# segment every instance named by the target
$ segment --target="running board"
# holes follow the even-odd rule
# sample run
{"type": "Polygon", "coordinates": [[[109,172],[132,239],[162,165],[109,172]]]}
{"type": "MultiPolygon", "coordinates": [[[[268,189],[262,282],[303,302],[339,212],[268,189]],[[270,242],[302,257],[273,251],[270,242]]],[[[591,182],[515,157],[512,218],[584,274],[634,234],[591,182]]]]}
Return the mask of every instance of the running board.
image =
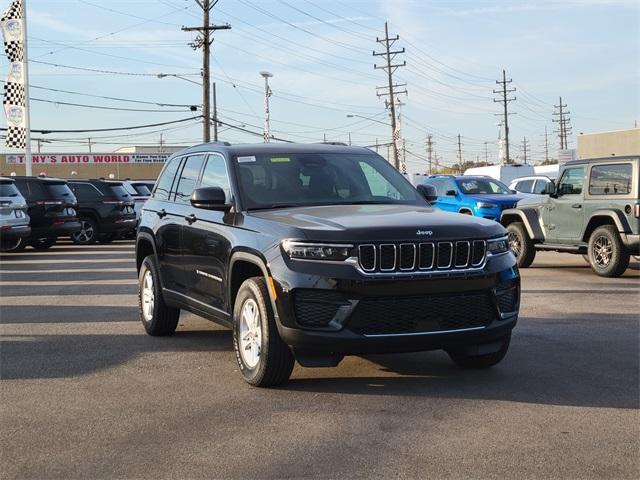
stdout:
{"type": "Polygon", "coordinates": [[[577,246],[573,245],[553,244],[536,244],[535,246],[536,250],[547,250],[560,252],[575,253],[586,253],[588,248],[586,244],[581,245],[577,246]]]}

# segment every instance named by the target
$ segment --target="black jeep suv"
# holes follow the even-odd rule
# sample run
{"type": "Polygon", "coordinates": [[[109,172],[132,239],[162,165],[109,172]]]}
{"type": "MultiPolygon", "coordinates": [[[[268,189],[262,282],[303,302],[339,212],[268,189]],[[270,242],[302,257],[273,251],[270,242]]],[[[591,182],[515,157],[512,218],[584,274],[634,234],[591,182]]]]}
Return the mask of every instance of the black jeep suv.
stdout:
{"type": "MultiPolygon", "coordinates": [[[[515,258],[509,249],[505,230],[498,222],[434,210],[417,190],[381,157],[365,148],[329,145],[263,144],[234,146],[216,143],[193,147],[174,155],[165,165],[149,201],[144,205],[136,242],[140,318],[149,335],[170,335],[176,328],[181,308],[233,329],[233,342],[239,367],[247,382],[260,386],[276,385],[288,380],[295,360],[305,367],[336,366],[344,355],[445,349],[457,364],[467,367],[491,367],[506,355],[519,310],[520,282],[515,258]]],[[[422,193],[431,198],[435,192],[421,186],[422,193]]]]}
{"type": "Polygon", "coordinates": [[[27,202],[30,221],[31,232],[29,237],[24,239],[11,251],[22,251],[28,244],[37,249],[47,249],[56,243],[57,237],[70,235],[79,230],[80,226],[76,210],[77,204],[76,199],[65,180],[55,178],[41,177],[18,176],[12,177],[15,181],[15,185],[27,202]]]}
{"type": "Polygon", "coordinates": [[[70,180],[69,185],[78,199],[78,210],[82,228],[71,236],[73,242],[77,244],[89,244],[99,241],[103,243],[108,243],[123,234],[135,228],[137,221],[134,209],[134,201],[121,182],[98,179],[99,180],[70,180]]]}

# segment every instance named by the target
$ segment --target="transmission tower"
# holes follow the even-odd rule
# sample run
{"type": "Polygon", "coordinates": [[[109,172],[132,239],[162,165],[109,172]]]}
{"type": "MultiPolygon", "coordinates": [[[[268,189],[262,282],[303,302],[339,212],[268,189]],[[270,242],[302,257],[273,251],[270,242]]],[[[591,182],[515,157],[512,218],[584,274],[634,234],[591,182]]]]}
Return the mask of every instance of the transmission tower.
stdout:
{"type": "Polygon", "coordinates": [[[517,97],[509,98],[509,94],[517,90],[514,88],[507,88],[508,84],[512,83],[512,79],[507,80],[505,70],[503,70],[503,77],[502,81],[496,80],[496,84],[500,85],[503,87],[497,90],[493,90],[493,93],[501,95],[501,98],[493,99],[494,103],[503,103],[503,114],[498,115],[503,115],[503,119],[505,134],[505,151],[506,155],[505,159],[505,163],[511,163],[509,149],[509,134],[508,117],[510,114],[508,111],[508,103],[516,100],[517,97]]]}
{"type": "Polygon", "coordinates": [[[393,83],[393,74],[398,68],[406,66],[406,61],[399,63],[393,63],[397,55],[405,53],[405,49],[397,50],[392,50],[393,45],[399,40],[399,35],[389,38],[388,25],[385,21],[385,38],[375,38],[384,48],[384,52],[377,52],[373,51],[373,56],[379,56],[384,58],[384,64],[380,65],[374,64],[374,69],[382,69],[387,73],[388,81],[388,85],[376,88],[377,97],[389,96],[385,101],[386,108],[390,110],[392,136],[394,165],[396,169],[400,170],[400,158],[399,154],[401,133],[398,127],[396,117],[396,95],[403,94],[407,94],[406,83],[400,84],[393,83]]]}

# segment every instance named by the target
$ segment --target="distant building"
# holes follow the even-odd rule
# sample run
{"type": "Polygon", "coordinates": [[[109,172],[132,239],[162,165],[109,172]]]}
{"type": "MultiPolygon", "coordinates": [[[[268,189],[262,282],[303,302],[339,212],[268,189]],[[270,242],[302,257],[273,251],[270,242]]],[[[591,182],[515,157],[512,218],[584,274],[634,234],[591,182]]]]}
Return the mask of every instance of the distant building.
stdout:
{"type": "Polygon", "coordinates": [[[640,155],[640,128],[634,128],[632,129],[603,132],[581,134],[577,136],[577,142],[578,158],[582,159],[615,156],[636,155],[640,155]]]}
{"type": "Polygon", "coordinates": [[[146,146],[133,145],[129,146],[124,146],[114,150],[114,153],[150,153],[154,154],[159,153],[174,153],[189,147],[190,146],[163,145],[162,147],[158,146],[146,146]]]}

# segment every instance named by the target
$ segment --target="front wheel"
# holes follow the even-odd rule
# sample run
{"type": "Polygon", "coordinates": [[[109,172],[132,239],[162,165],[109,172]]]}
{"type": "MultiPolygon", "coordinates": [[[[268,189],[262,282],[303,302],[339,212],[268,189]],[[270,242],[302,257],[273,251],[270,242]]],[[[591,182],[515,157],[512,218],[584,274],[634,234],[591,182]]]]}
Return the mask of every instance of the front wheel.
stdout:
{"type": "Polygon", "coordinates": [[[139,311],[140,319],[147,333],[153,336],[162,336],[174,334],[178,324],[180,309],[167,306],[164,301],[162,294],[158,272],[154,257],[150,255],[143,260],[139,274],[138,284],[139,283],[138,295],[139,311]]]}
{"type": "MultiPolygon", "coordinates": [[[[499,363],[505,356],[508,350],[510,344],[511,334],[509,333],[502,341],[501,345],[498,350],[490,353],[480,354],[470,353],[464,349],[458,349],[448,350],[447,352],[455,364],[463,368],[469,368],[480,369],[489,368],[499,363]]],[[[482,350],[482,344],[477,349],[482,350]]]]}
{"type": "Polygon", "coordinates": [[[46,250],[48,249],[56,243],[57,239],[55,237],[53,238],[42,238],[31,241],[31,245],[34,249],[39,250],[46,250]]]}
{"type": "Polygon", "coordinates": [[[615,227],[611,225],[605,225],[598,228],[594,231],[589,239],[588,252],[591,268],[597,275],[605,277],[617,277],[622,275],[628,267],[630,262],[630,254],[624,245],[615,227]]]}
{"type": "Polygon", "coordinates": [[[516,258],[518,267],[524,268],[528,267],[533,263],[536,254],[535,245],[527,233],[525,225],[521,222],[516,222],[508,225],[507,228],[507,236],[509,243],[511,249],[516,258]]]}
{"type": "Polygon", "coordinates": [[[278,332],[265,280],[259,276],[247,280],[241,285],[234,305],[233,342],[237,361],[244,379],[252,385],[262,387],[276,386],[285,382],[289,379],[294,365],[294,358],[289,348],[281,339],[278,332]]]}

